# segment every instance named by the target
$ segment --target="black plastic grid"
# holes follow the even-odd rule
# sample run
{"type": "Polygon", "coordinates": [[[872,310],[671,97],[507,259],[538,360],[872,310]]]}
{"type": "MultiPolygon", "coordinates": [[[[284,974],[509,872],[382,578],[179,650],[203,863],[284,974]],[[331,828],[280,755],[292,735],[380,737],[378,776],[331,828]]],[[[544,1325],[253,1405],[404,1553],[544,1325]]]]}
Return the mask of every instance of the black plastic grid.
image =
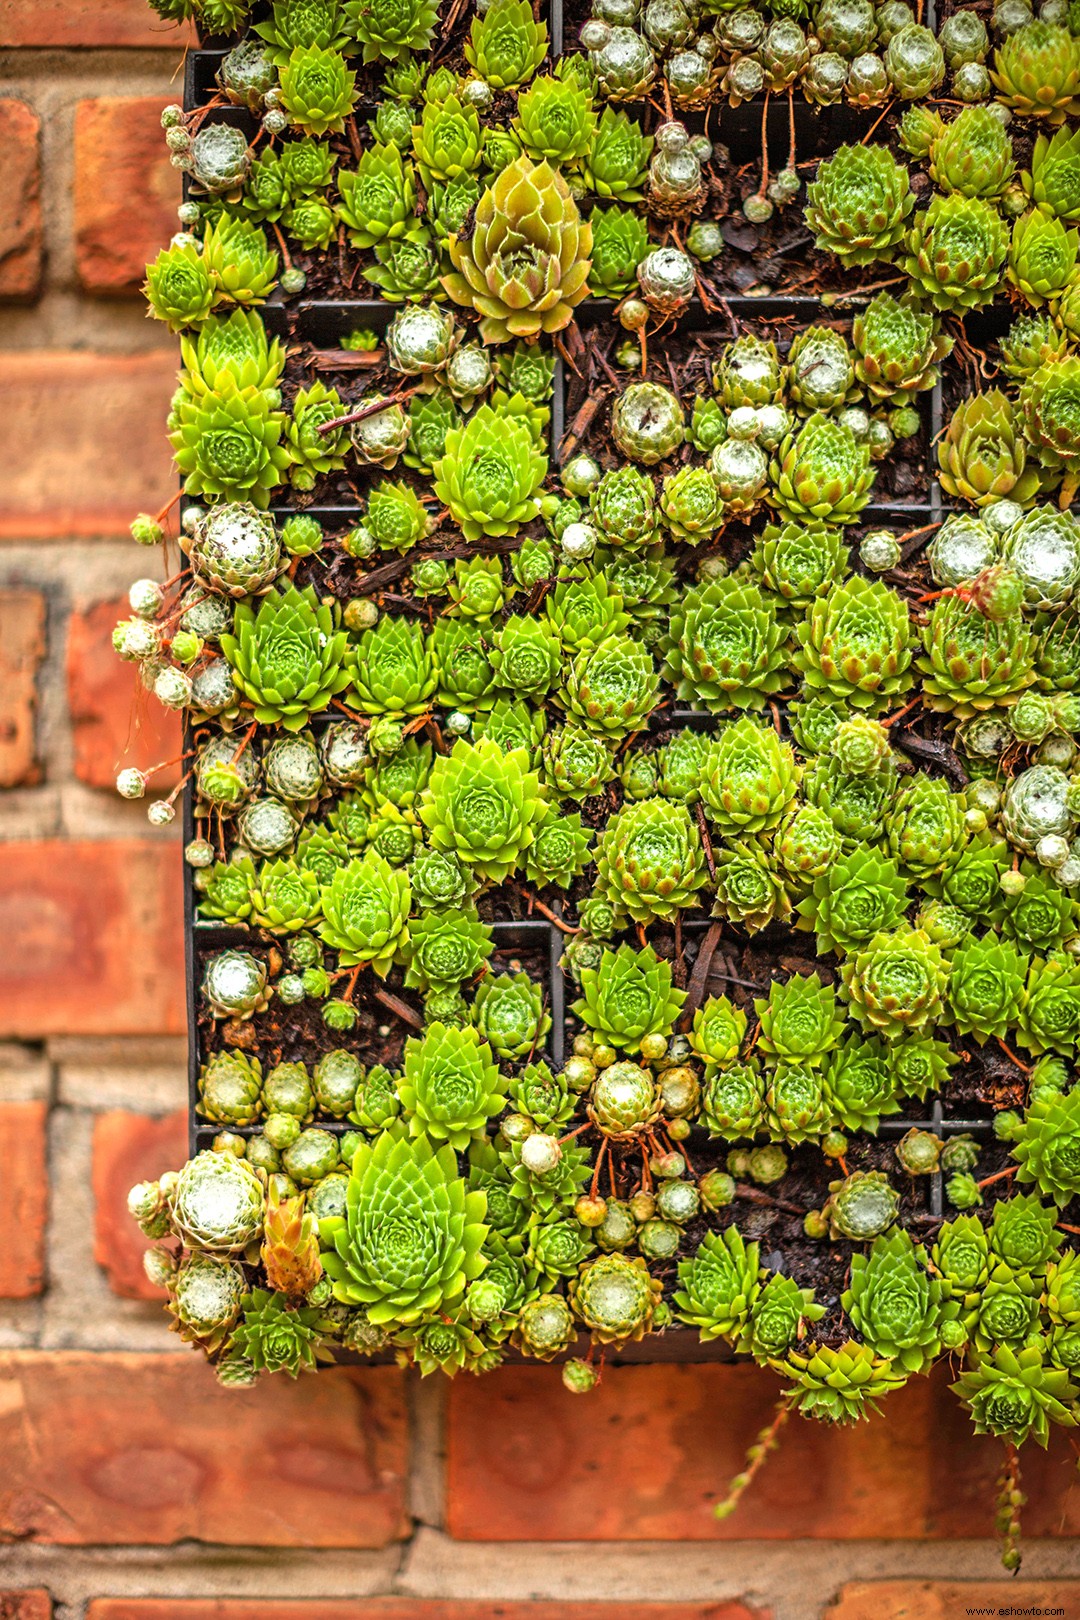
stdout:
{"type": "MultiPolygon", "coordinates": [[[[198,1005],[202,963],[207,953],[260,938],[255,932],[197,921],[192,872],[185,866],[185,942],[189,1044],[189,1138],[192,1153],[209,1145],[218,1128],[197,1116],[199,1068],[204,1057],[198,1005]]],[[[359,324],[383,332],[399,306],[378,298],[289,300],[276,293],[259,309],[271,334],[285,335],[290,314],[300,335],[317,347],[334,347],[340,337],[359,324]]],[[[552,1020],[546,1055],[557,1066],[564,1060],[567,1037],[568,982],[560,965],[565,936],[545,918],[492,923],[496,952],[543,944],[547,969],[545,987],[552,1020]]],[[[940,383],[920,399],[928,445],[926,491],[924,500],[872,502],[861,515],[861,523],[914,530],[938,523],[950,508],[933,473],[933,449],[945,425],[943,391],[940,383]]],[[[695,299],[680,326],[681,332],[729,327],[729,317],[743,330],[784,315],[802,324],[847,311],[841,301],[826,309],[818,297],[779,293],[761,297],[732,294],[725,297],[723,317],[710,317],[695,299]]],[[[731,1351],[719,1340],[702,1344],[692,1331],[677,1327],[626,1346],[612,1359],[630,1362],[731,1360],[731,1351]]],[[[955,1116],[939,1096],[919,1112],[882,1119],[878,1137],[893,1140],[916,1127],[945,1139],[967,1132],[984,1142],[993,1136],[990,1118],[955,1116]]],[[[821,109],[798,107],[797,128],[804,136],[809,128],[826,152],[847,139],[861,139],[874,117],[844,106],[821,109]]],[[[744,162],[760,156],[761,101],[720,109],[719,138],[744,162]]],[[[188,53],[185,68],[185,104],[189,109],[204,104],[213,91],[215,75],[225,48],[212,45],[188,53]]],[[[550,449],[552,467],[558,467],[567,424],[564,361],[556,362],[550,449]]],[[[677,709],[652,722],[651,732],[716,726],[717,715],[677,709]]],[[[766,121],[770,156],[785,154],[789,127],[787,105],[777,97],[766,121]]],[[[319,504],[303,508],[331,530],[349,525],[358,515],[355,504],[319,504]]],[[[926,1178],[927,1221],[941,1220],[945,1209],[942,1174],[926,1178]]],[[[611,303],[589,299],[576,312],[583,331],[610,317],[611,303]]],[[[553,57],[563,50],[563,2],[549,0],[548,14],[553,57]]],[[[970,318],[980,337],[996,336],[1003,327],[999,314],[992,310],[970,318]]],[[[194,836],[194,802],[190,787],[185,794],[183,816],[185,841],[194,836]]],[[[684,916],[682,926],[687,939],[706,932],[708,920],[684,916]]],[[[220,115],[254,131],[254,121],[241,109],[223,108],[220,115]]],[[[346,1121],[318,1120],[318,1127],[339,1135],[352,1128],[346,1121]]],[[[710,986],[727,976],[715,965],[709,975],[710,986]]],[[[926,538],[916,538],[904,551],[917,550],[926,538]]],[[[283,518],[291,507],[271,508],[283,518]]],[[[314,720],[316,731],[331,717],[314,720]]],[[[926,22],[934,27],[932,4],[926,22]]]]}

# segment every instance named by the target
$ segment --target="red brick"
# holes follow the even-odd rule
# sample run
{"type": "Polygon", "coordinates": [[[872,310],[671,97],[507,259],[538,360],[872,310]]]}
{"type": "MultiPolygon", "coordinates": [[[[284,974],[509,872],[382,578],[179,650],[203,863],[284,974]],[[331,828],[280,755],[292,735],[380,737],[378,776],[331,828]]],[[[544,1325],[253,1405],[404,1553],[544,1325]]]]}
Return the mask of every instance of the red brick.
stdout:
{"type": "Polygon", "coordinates": [[[104,1113],[95,1120],[93,1143],[93,1188],[95,1200],[95,1260],[105,1270],[112,1291],[124,1298],[160,1300],[163,1292],[150,1284],[143,1267],[143,1257],[148,1243],[127,1211],[127,1192],[137,1181],[155,1180],[166,1171],[178,1169],[187,1156],[186,1111],[181,1111],[157,1119],[123,1109],[104,1113]]]}
{"type": "Polygon", "coordinates": [[[4,162],[0,170],[0,298],[15,300],[31,299],[39,289],[42,265],[42,218],[40,194],[40,119],[30,106],[15,99],[2,99],[0,103],[0,147],[4,152],[4,162]]]}
{"type": "Polygon", "coordinates": [[[48,1188],[46,1127],[47,1103],[29,1101],[0,1103],[0,1163],[3,1167],[3,1193],[0,1199],[0,1299],[29,1298],[42,1292],[44,1283],[44,1259],[48,1188]]]}
{"type": "Polygon", "coordinates": [[[14,1590],[0,1590],[0,1620],[50,1620],[52,1613],[52,1604],[48,1592],[42,1589],[25,1589],[20,1591],[14,1590]]]}
{"type": "Polygon", "coordinates": [[[90,1603],[86,1620],[178,1620],[768,1620],[768,1612],[736,1602],[636,1602],[437,1600],[385,1597],[356,1602],[233,1600],[96,1600],[90,1603]]]}
{"type": "Polygon", "coordinates": [[[157,19],[145,0],[5,0],[0,9],[0,46],[78,46],[169,47],[178,52],[185,44],[193,41],[193,33],[157,19]]]}
{"type": "MultiPolygon", "coordinates": [[[[66,661],[69,710],[75,750],[74,768],[77,778],[93,787],[113,790],[118,769],[129,765],[144,769],[163,762],[177,760],[181,750],[181,729],[178,715],[166,709],[138,680],[134,667],[120,659],[112,646],[111,633],[118,620],[131,614],[125,597],[74,612],[69,620],[66,661]]],[[[149,789],[156,794],[173,786],[179,779],[179,765],[175,763],[154,775],[149,789]]]]}
{"type": "Polygon", "coordinates": [[[996,1613],[1031,1614],[1060,1612],[1073,1613],[1080,1598],[1080,1580],[1057,1578],[1044,1581],[1003,1580],[984,1582],[910,1581],[857,1582],[845,1586],[827,1610],[823,1620],[954,1620],[963,1614],[996,1613]]]}
{"type": "Polygon", "coordinates": [[[46,602],[42,593],[28,590],[0,590],[0,788],[32,784],[40,778],[35,746],[35,721],[37,702],[36,679],[45,651],[46,602]]]}
{"type": "MultiPolygon", "coordinates": [[[[972,1434],[970,1420],[949,1389],[946,1367],[888,1397],[882,1416],[839,1431],[794,1418],[734,1516],[718,1524],[710,1510],[742,1465],[746,1447],[769,1418],[778,1387],[773,1377],[751,1365],[611,1367],[598,1390],[583,1398],[564,1391],[556,1369],[503,1368],[478,1380],[454,1380],[449,1407],[448,1528],[462,1540],[688,1539],[695,1540],[761,1538],[905,1539],[990,1536],[1001,1446],[972,1434]]],[[[1075,1535],[1080,1529],[1080,1492],[1072,1488],[1076,1470],[1065,1431],[1057,1430],[1048,1455],[1029,1447],[1024,1457],[1025,1535],[1075,1535]]]]}
{"type": "Polygon", "coordinates": [[[339,1368],[293,1380],[274,1378],[246,1391],[224,1390],[196,1351],[173,1354],[11,1353],[0,1357],[0,1538],[73,1545],[170,1545],[185,1540],[281,1547],[381,1547],[409,1533],[404,1501],[407,1437],[403,1375],[394,1368],[339,1368]]]}
{"type": "Polygon", "coordinates": [[[73,351],[32,350],[0,354],[0,410],[5,426],[5,476],[0,485],[0,539],[69,538],[122,535],[137,510],[160,510],[174,493],[175,481],[164,425],[175,380],[176,358],[172,350],[162,349],[135,356],[103,356],[73,351]]]}
{"type": "Polygon", "coordinates": [[[179,1034],[185,1027],[182,942],[181,857],[176,844],[143,840],[95,842],[15,841],[6,844],[0,870],[0,939],[19,942],[16,948],[0,952],[0,1035],[28,1039],[52,1035],[179,1034]]]}
{"type": "Polygon", "coordinates": [[[172,97],[107,97],[79,102],[75,112],[74,137],[75,172],[74,187],[76,262],[81,283],[91,292],[109,294],[136,292],[144,278],[145,266],[178,228],[176,208],[181,198],[180,174],[170,163],[159,116],[172,97]]]}

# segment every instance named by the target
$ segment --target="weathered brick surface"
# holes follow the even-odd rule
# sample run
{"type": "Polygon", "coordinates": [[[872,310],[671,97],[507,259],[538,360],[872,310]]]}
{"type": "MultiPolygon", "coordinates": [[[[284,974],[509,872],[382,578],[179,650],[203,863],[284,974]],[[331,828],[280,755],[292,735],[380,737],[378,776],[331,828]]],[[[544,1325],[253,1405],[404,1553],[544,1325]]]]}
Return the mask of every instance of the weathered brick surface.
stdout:
{"type": "Polygon", "coordinates": [[[0,354],[0,410],[5,426],[5,471],[0,486],[0,538],[36,539],[123,535],[137,510],[157,511],[171,498],[175,485],[164,422],[175,381],[176,356],[170,348],[135,356],[104,356],[72,351],[44,350],[0,354]]]}
{"type": "Polygon", "coordinates": [[[52,1604],[48,1592],[42,1589],[6,1590],[0,1590],[0,1620],[50,1620],[52,1613],[52,1604]]]}
{"type": "Polygon", "coordinates": [[[0,7],[0,46],[165,47],[177,52],[192,37],[189,32],[164,23],[157,19],[145,0],[5,0],[0,7]]]}
{"type": "Polygon", "coordinates": [[[41,1293],[44,1282],[44,1249],[48,1191],[46,1128],[48,1106],[42,1101],[0,1103],[0,1299],[28,1298],[41,1293]]]}
{"type": "Polygon", "coordinates": [[[187,1157],[186,1111],[180,1111],[157,1119],[118,1108],[98,1116],[94,1123],[93,1152],[93,1190],[95,1202],[95,1260],[105,1270],[111,1289],[121,1297],[162,1301],[162,1291],[151,1286],[141,1262],[148,1243],[127,1211],[127,1191],[139,1181],[156,1179],[167,1170],[177,1170],[187,1157]]]}
{"type": "Polygon", "coordinates": [[[18,942],[18,949],[0,951],[0,1035],[34,1040],[48,1035],[172,1033],[184,1028],[181,883],[181,856],[175,843],[105,840],[98,842],[13,842],[6,845],[0,869],[0,939],[18,942]]]}
{"type": "MultiPolygon", "coordinates": [[[[118,769],[131,765],[143,769],[168,761],[177,761],[182,748],[179,716],[166,709],[140,682],[134,666],[120,659],[112,646],[111,633],[118,620],[131,614],[126,598],[117,598],[72,614],[68,624],[66,667],[69,709],[74,745],[74,770],[80,780],[93,787],[112,791],[118,769]]],[[[180,777],[179,763],[154,775],[148,790],[155,795],[172,787],[180,777]]],[[[133,557],[133,575],[139,559],[133,557]]]]}
{"type": "Polygon", "coordinates": [[[219,1600],[176,1602],[172,1600],[97,1600],[88,1605],[87,1620],[175,1620],[768,1620],[768,1611],[738,1602],[672,1602],[502,1601],[420,1600],[388,1597],[349,1602],[314,1602],[219,1600]]]}
{"type": "Polygon", "coordinates": [[[66,1544],[171,1544],[184,1540],[280,1547],[380,1547],[408,1533],[403,1496],[407,1441],[402,1375],[395,1368],[339,1369],[297,1379],[266,1381],[250,1391],[221,1390],[211,1369],[186,1350],[176,1354],[11,1353],[0,1358],[0,1537],[66,1544]]]}
{"type": "Polygon", "coordinates": [[[1044,1581],[1004,1580],[985,1582],[914,1581],[859,1582],[846,1585],[826,1612],[824,1620],[954,1620],[967,1614],[1005,1614],[1074,1613],[1080,1600],[1080,1580],[1061,1578],[1044,1581]]]}
{"type": "Polygon", "coordinates": [[[85,289],[98,294],[135,293],[143,280],[145,267],[177,228],[176,209],[181,197],[180,174],[170,163],[160,124],[160,111],[173,97],[107,97],[81,101],[76,108],[74,131],[75,170],[74,191],[76,261],[80,280],[85,289]]]}
{"type": "Polygon", "coordinates": [[[37,292],[41,278],[43,245],[42,230],[40,157],[40,118],[29,105],[14,98],[0,100],[0,149],[5,154],[0,169],[0,299],[22,300],[32,298],[37,292]]]}
{"type": "MultiPolygon", "coordinates": [[[[779,1385],[755,1366],[658,1366],[609,1368],[599,1389],[586,1400],[563,1391],[556,1369],[503,1368],[481,1380],[454,1380],[449,1405],[448,1528],[464,1540],[835,1538],[841,1540],[991,1536],[1000,1447],[972,1435],[970,1421],[949,1389],[946,1368],[891,1395],[883,1416],[841,1431],[793,1419],[735,1515],[719,1524],[709,1511],[743,1463],[745,1449],[769,1417],[779,1385]],[[598,1489],[597,1458],[617,1489],[598,1489]]],[[[1074,1467],[1064,1431],[1058,1431],[1047,1455],[1032,1449],[1025,1457],[1025,1535],[1074,1535],[1080,1530],[1080,1493],[1069,1491],[1074,1467]]]]}
{"type": "Polygon", "coordinates": [[[45,651],[46,601],[41,593],[29,590],[0,590],[0,788],[31,785],[39,776],[35,745],[35,721],[37,705],[37,677],[45,651]]]}

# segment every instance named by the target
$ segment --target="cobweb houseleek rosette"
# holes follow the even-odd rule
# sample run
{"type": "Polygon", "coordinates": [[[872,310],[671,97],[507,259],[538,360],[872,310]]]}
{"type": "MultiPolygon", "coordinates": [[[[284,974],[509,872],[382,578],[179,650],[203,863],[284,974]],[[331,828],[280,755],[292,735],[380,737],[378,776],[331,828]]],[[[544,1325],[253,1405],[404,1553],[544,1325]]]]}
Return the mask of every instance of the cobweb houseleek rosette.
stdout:
{"type": "Polygon", "coordinates": [[[318,601],[313,586],[299,590],[290,584],[284,590],[268,592],[255,607],[243,601],[235,608],[232,634],[221,635],[220,644],[238,691],[253,707],[255,719],[263,724],[281,724],[287,731],[299,731],[314,713],[322,712],[351,682],[351,671],[344,662],[347,635],[336,627],[333,610],[318,601]]]}
{"type": "Polygon", "coordinates": [[[441,280],[453,302],[475,310],[481,317],[480,334],[484,343],[495,344],[561,331],[573,317],[574,308],[587,295],[592,241],[591,227],[583,221],[564,178],[546,162],[536,164],[525,154],[506,167],[479,199],[470,238],[451,237],[448,248],[455,271],[441,280]]]}
{"type": "Polygon", "coordinates": [[[354,1154],[346,1195],[346,1214],[320,1221],[323,1269],[332,1282],[335,1299],[344,1304],[365,1307],[372,1323],[408,1325],[452,1306],[485,1267],[482,1247],[489,1228],[484,1223],[487,1199],[483,1191],[470,1191],[459,1174],[454,1150],[447,1144],[438,1149],[426,1135],[407,1137],[385,1131],[372,1144],[362,1143],[354,1154]]]}

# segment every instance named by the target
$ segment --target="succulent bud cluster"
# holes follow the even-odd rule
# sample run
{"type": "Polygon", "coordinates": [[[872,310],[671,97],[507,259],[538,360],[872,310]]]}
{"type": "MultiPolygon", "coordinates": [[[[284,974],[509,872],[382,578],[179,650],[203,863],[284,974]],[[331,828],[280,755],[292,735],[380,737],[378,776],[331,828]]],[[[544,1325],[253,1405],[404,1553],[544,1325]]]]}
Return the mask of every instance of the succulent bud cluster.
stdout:
{"type": "MultiPolygon", "coordinates": [[[[976,1428],[1017,1444],[1080,1418],[1080,1260],[1063,1242],[1080,1190],[1080,541],[1070,503],[1080,480],[1080,44],[1059,1],[999,0],[992,23],[958,9],[933,34],[903,0],[799,0],[711,9],[680,0],[596,0],[576,51],[552,61],[546,24],[526,0],[444,10],[427,0],[278,0],[222,57],[217,88],[236,113],[168,108],[165,139],[187,182],[181,232],[147,269],[149,311],[179,336],[182,367],[167,426],[182,484],[180,577],[136,582],[113,643],[162,702],[184,715],[199,1019],[198,1152],[181,1171],[133,1189],[131,1205],[176,1326],[233,1386],[349,1353],[384,1354],[425,1373],[490,1370],[511,1353],[562,1362],[569,1390],[593,1388],[607,1351],[671,1328],[722,1342],[783,1376],[783,1411],[848,1424],[948,1353],[976,1428]],[[806,185],[800,279],[849,292],[801,329],[772,314],[721,321],[731,239],[791,247],[768,222],[802,193],[796,160],[747,196],[696,111],[795,88],[817,107],[893,108],[875,138],[834,144],[806,185]],[[895,514],[930,460],[929,401],[944,379],[958,388],[935,450],[946,517],[909,533],[895,514]],[[382,302],[372,323],[313,341],[306,292],[343,301],[361,283],[382,302]],[[1013,316],[984,355],[963,320],[1009,297],[1013,316]],[[540,918],[563,939],[558,969],[528,943],[540,918]],[[578,402],[553,445],[556,389],[578,402]]],[[[152,0],[161,15],[234,36],[248,24],[246,0],[152,0]]],[[[125,769],[117,788],[139,800],[153,772],[125,769]]],[[[166,519],[141,515],[135,540],[163,542],[166,519]]],[[[172,820],[179,791],[149,807],[155,825],[172,820]]]]}

